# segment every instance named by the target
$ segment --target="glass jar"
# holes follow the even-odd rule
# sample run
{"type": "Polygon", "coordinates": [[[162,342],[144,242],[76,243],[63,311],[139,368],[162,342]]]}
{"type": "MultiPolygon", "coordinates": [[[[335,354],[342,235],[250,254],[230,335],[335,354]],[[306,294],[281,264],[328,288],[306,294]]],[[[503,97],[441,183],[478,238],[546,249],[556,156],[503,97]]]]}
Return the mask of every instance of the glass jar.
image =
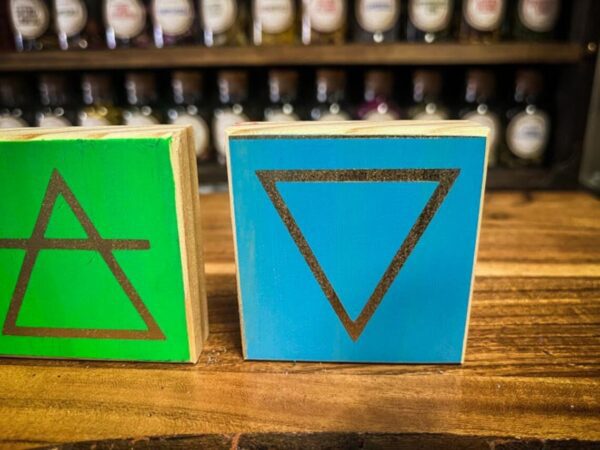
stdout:
{"type": "Polygon", "coordinates": [[[462,14],[462,18],[459,35],[460,39],[464,41],[481,42],[495,42],[501,39],[506,10],[506,0],[463,0],[462,14]]]}
{"type": "Polygon", "coordinates": [[[102,14],[100,3],[94,0],[54,0],[55,27],[57,32],[59,45],[61,49],[65,50],[72,49],[86,49],[91,48],[95,49],[103,47],[102,14]]]}
{"type": "Polygon", "coordinates": [[[0,77],[0,128],[14,128],[27,127],[34,123],[34,119],[30,112],[31,100],[28,94],[31,89],[27,79],[21,76],[11,75],[4,75],[0,77]]]}
{"type": "Polygon", "coordinates": [[[556,27],[559,17],[561,4],[560,0],[518,0],[514,6],[512,21],[512,34],[515,39],[536,41],[549,40],[555,37],[556,33],[556,27]]]}
{"type": "Polygon", "coordinates": [[[204,98],[202,86],[203,79],[201,72],[193,71],[179,70],[172,72],[171,78],[172,98],[173,105],[168,108],[167,115],[169,123],[178,125],[191,126],[194,133],[194,143],[197,160],[201,162],[210,161],[212,154],[210,143],[210,132],[207,124],[210,115],[208,106],[204,103],[204,98]]]}
{"type": "Polygon", "coordinates": [[[200,7],[201,24],[205,45],[209,47],[216,46],[228,46],[245,45],[247,42],[246,32],[247,20],[247,3],[240,0],[201,0],[200,7]]]}
{"type": "Polygon", "coordinates": [[[125,75],[125,89],[128,106],[123,111],[123,124],[131,126],[141,126],[154,125],[160,123],[158,111],[156,107],[156,103],[158,99],[155,73],[149,72],[127,72],[125,75]]]}
{"type": "Polygon", "coordinates": [[[454,4],[453,0],[408,0],[407,29],[407,40],[415,42],[422,42],[431,43],[446,40],[451,36],[451,31],[454,8],[454,4]]]}
{"type": "Polygon", "coordinates": [[[223,70],[218,72],[219,105],[214,109],[213,126],[213,135],[217,156],[217,160],[221,165],[226,165],[228,143],[227,140],[226,129],[231,126],[249,120],[247,100],[248,98],[248,75],[246,71],[232,70],[223,70]]]}
{"type": "Polygon", "coordinates": [[[449,111],[443,103],[441,99],[442,85],[442,77],[440,72],[435,70],[418,70],[413,73],[413,106],[409,108],[409,118],[415,120],[444,120],[449,118],[449,111]]]}
{"type": "Polygon", "coordinates": [[[303,0],[302,25],[302,42],[305,44],[341,44],[345,41],[345,37],[347,25],[347,0],[303,0]]]}
{"type": "Polygon", "coordinates": [[[78,112],[78,119],[79,125],[86,127],[117,125],[121,124],[122,120],[121,110],[115,106],[115,97],[111,79],[109,75],[104,73],[88,73],[82,75],[81,80],[84,107],[78,112]]]}
{"type": "Polygon", "coordinates": [[[21,51],[27,51],[57,48],[58,44],[56,36],[53,31],[51,24],[53,23],[53,10],[49,0],[9,0],[9,15],[12,27],[16,50],[21,51]]]}
{"type": "Polygon", "coordinates": [[[339,69],[319,69],[316,73],[316,103],[311,110],[310,116],[313,120],[324,121],[337,121],[350,120],[351,116],[345,100],[346,75],[344,71],[339,69]]]}
{"type": "Polygon", "coordinates": [[[154,38],[155,46],[159,48],[171,46],[193,44],[197,42],[199,35],[199,25],[194,0],[153,0],[151,5],[154,31],[154,38]]]}
{"type": "Polygon", "coordinates": [[[286,44],[292,44],[296,42],[297,26],[296,9],[295,0],[252,0],[253,26],[253,41],[255,45],[286,44]]]}
{"type": "Polygon", "coordinates": [[[264,114],[264,120],[271,122],[288,122],[300,120],[298,113],[298,107],[296,106],[298,83],[298,73],[293,70],[270,70],[268,75],[269,87],[269,103],[265,109],[264,114]]]}
{"type": "Polygon", "coordinates": [[[73,99],[68,89],[69,81],[63,74],[40,74],[38,85],[41,107],[36,113],[36,126],[44,128],[56,128],[72,126],[75,122],[76,118],[75,108],[73,106],[73,99]]]}
{"type": "Polygon", "coordinates": [[[107,46],[111,49],[120,48],[128,48],[132,47],[143,48],[150,46],[152,42],[151,24],[147,12],[147,7],[150,0],[104,0],[104,13],[106,37],[107,46]]]}
{"type": "Polygon", "coordinates": [[[368,70],[365,75],[364,101],[358,110],[358,117],[363,120],[374,121],[396,120],[401,118],[400,108],[392,98],[393,93],[394,81],[392,72],[388,70],[368,70]]]}

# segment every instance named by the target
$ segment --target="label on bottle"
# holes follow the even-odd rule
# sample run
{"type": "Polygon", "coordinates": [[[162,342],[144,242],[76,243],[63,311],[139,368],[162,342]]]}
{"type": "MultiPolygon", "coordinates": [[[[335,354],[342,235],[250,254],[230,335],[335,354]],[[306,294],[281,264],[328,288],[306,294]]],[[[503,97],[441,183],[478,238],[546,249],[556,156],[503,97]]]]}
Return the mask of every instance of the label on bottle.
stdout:
{"type": "Polygon", "coordinates": [[[87,114],[80,115],[80,126],[85,127],[107,126],[111,125],[109,120],[103,117],[91,116],[87,114]]]}
{"type": "Polygon", "coordinates": [[[452,10],[452,0],[409,0],[409,17],[412,24],[418,29],[424,32],[431,33],[442,31],[449,26],[452,10]]]}
{"type": "Polygon", "coordinates": [[[146,13],[144,5],[138,0],[106,0],[105,7],[105,17],[107,25],[113,29],[116,37],[122,39],[130,39],[140,34],[144,29],[146,22],[146,13]]]}
{"type": "Polygon", "coordinates": [[[516,115],[510,122],[506,130],[507,142],[510,151],[519,158],[526,159],[535,159],[542,155],[548,142],[549,136],[549,117],[543,112],[537,111],[532,113],[522,112],[516,115]]]}
{"type": "Polygon", "coordinates": [[[249,120],[245,114],[241,113],[236,113],[229,109],[224,110],[216,110],[215,117],[213,123],[213,135],[217,152],[220,160],[225,162],[227,147],[227,140],[226,129],[232,126],[249,120]]]}
{"type": "Polygon", "coordinates": [[[472,111],[464,115],[463,119],[473,121],[490,129],[489,138],[489,144],[488,165],[491,166],[495,165],[497,161],[497,150],[499,137],[500,123],[498,116],[494,113],[488,112],[482,114],[476,111],[472,111]]]}
{"type": "Polygon", "coordinates": [[[38,118],[38,127],[45,128],[55,128],[68,127],[72,125],[70,121],[64,117],[53,114],[45,114],[38,118]]]}
{"type": "Polygon", "coordinates": [[[12,22],[15,31],[21,35],[26,39],[36,39],[45,33],[48,28],[49,22],[49,12],[45,3],[41,0],[10,0],[10,10],[12,22]]]}
{"type": "Polygon", "coordinates": [[[299,117],[294,113],[286,113],[280,109],[272,110],[265,114],[267,122],[289,122],[300,121],[299,117]]]}
{"type": "Polygon", "coordinates": [[[87,9],[83,0],[55,0],[56,22],[56,26],[59,33],[64,33],[67,37],[71,37],[80,33],[86,25],[87,19],[87,9]]]}
{"type": "Polygon", "coordinates": [[[0,128],[17,128],[28,127],[28,124],[24,120],[20,118],[7,115],[0,115],[0,128]]]}
{"type": "Polygon", "coordinates": [[[294,5],[292,0],[254,0],[254,15],[255,21],[260,23],[263,31],[266,33],[274,34],[283,32],[290,28],[293,22],[294,16],[294,5]]]}
{"type": "Polygon", "coordinates": [[[350,116],[346,113],[342,111],[336,113],[330,112],[326,112],[321,115],[317,120],[320,121],[341,121],[350,120],[350,116]]]}
{"type": "Polygon", "coordinates": [[[190,29],[193,23],[195,15],[192,0],[154,0],[153,5],[153,15],[155,24],[159,26],[165,35],[174,36],[179,36],[187,33],[190,29]]]}
{"type": "Polygon", "coordinates": [[[171,120],[172,124],[188,126],[186,125],[191,125],[194,133],[195,152],[198,159],[205,159],[208,157],[209,145],[209,130],[207,125],[203,118],[199,116],[186,113],[180,113],[175,119],[171,120]]]}
{"type": "Polygon", "coordinates": [[[157,119],[151,115],[146,115],[139,112],[134,112],[128,111],[123,114],[124,124],[131,126],[140,126],[155,125],[159,123],[157,119]]]}
{"type": "Polygon", "coordinates": [[[381,121],[398,120],[400,116],[395,112],[389,109],[385,112],[381,112],[377,109],[373,109],[375,110],[370,111],[365,114],[363,119],[369,121],[381,121]]]}
{"type": "Polygon", "coordinates": [[[503,19],[505,7],[505,0],[466,0],[463,4],[463,12],[465,19],[470,26],[475,29],[483,32],[496,30],[500,27],[503,19]]]}
{"type": "Polygon", "coordinates": [[[308,16],[311,24],[311,28],[322,33],[331,33],[341,28],[344,22],[345,12],[345,0],[308,0],[307,7],[308,16]]]}
{"type": "Polygon", "coordinates": [[[534,32],[548,32],[553,29],[558,19],[560,3],[559,0],[519,0],[518,7],[518,13],[519,19],[524,26],[534,32]]]}
{"type": "Polygon", "coordinates": [[[203,28],[218,34],[227,31],[234,24],[237,13],[237,5],[236,0],[205,0],[200,2],[202,17],[203,28]]]}
{"type": "Polygon", "coordinates": [[[398,17],[398,0],[357,0],[355,11],[357,21],[363,30],[371,33],[385,32],[394,27],[398,17]]]}

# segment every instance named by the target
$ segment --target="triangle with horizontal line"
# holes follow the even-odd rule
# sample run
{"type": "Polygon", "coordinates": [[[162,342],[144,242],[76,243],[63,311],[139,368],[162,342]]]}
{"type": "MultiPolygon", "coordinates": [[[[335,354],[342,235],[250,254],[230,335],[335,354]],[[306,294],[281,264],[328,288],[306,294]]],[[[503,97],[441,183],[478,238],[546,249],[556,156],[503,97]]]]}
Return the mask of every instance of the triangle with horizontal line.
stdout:
{"type": "Polygon", "coordinates": [[[257,175],[279,215],[322,290],[348,334],[355,341],[359,338],[393,282],[446,197],[459,173],[459,169],[367,169],[363,170],[307,170],[257,171],[257,175]]]}

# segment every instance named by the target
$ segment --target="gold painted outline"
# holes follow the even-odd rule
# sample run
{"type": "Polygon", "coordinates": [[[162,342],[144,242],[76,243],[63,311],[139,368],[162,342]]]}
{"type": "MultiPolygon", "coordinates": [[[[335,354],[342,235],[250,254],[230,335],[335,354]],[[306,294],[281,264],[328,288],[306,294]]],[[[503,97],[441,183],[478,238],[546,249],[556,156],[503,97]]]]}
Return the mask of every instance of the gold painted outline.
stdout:
{"type": "Polygon", "coordinates": [[[19,336],[111,339],[165,340],[166,337],[112,253],[115,250],[150,250],[150,242],[145,240],[105,239],[101,237],[98,231],[64,179],[56,169],[54,168],[30,239],[0,239],[0,249],[25,249],[26,253],[3,327],[1,334],[19,336]],[[20,326],[16,323],[39,251],[43,249],[89,250],[95,250],[99,252],[119,284],[146,325],[147,330],[115,330],[105,329],[36,327],[20,326]],[[60,193],[64,198],[88,235],[88,239],[49,239],[44,237],[54,206],[60,193]]]}
{"type": "Polygon", "coordinates": [[[270,199],[339,319],[352,340],[357,341],[399,272],[448,194],[460,172],[460,169],[335,169],[333,170],[257,170],[256,174],[270,199]],[[356,320],[351,319],[301,231],[276,186],[276,182],[426,182],[435,181],[438,185],[384,273],[356,320]]]}

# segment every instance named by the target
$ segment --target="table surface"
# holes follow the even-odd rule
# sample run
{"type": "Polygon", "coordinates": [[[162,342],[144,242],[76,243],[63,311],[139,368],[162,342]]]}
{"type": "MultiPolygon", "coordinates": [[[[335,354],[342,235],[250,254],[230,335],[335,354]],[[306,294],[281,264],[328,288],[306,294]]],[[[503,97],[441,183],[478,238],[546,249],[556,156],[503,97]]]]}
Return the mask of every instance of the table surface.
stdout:
{"type": "Polygon", "coordinates": [[[205,349],[197,365],[176,365],[4,359],[0,361],[0,447],[13,448],[76,443],[67,448],[84,448],[82,441],[101,441],[98,448],[179,448],[198,445],[207,448],[416,448],[542,448],[600,447],[600,201],[585,193],[540,193],[494,192],[486,195],[465,365],[378,365],[266,362],[247,362],[242,359],[235,284],[235,270],[228,200],[225,194],[202,196],[202,203],[211,332],[205,349]]]}

